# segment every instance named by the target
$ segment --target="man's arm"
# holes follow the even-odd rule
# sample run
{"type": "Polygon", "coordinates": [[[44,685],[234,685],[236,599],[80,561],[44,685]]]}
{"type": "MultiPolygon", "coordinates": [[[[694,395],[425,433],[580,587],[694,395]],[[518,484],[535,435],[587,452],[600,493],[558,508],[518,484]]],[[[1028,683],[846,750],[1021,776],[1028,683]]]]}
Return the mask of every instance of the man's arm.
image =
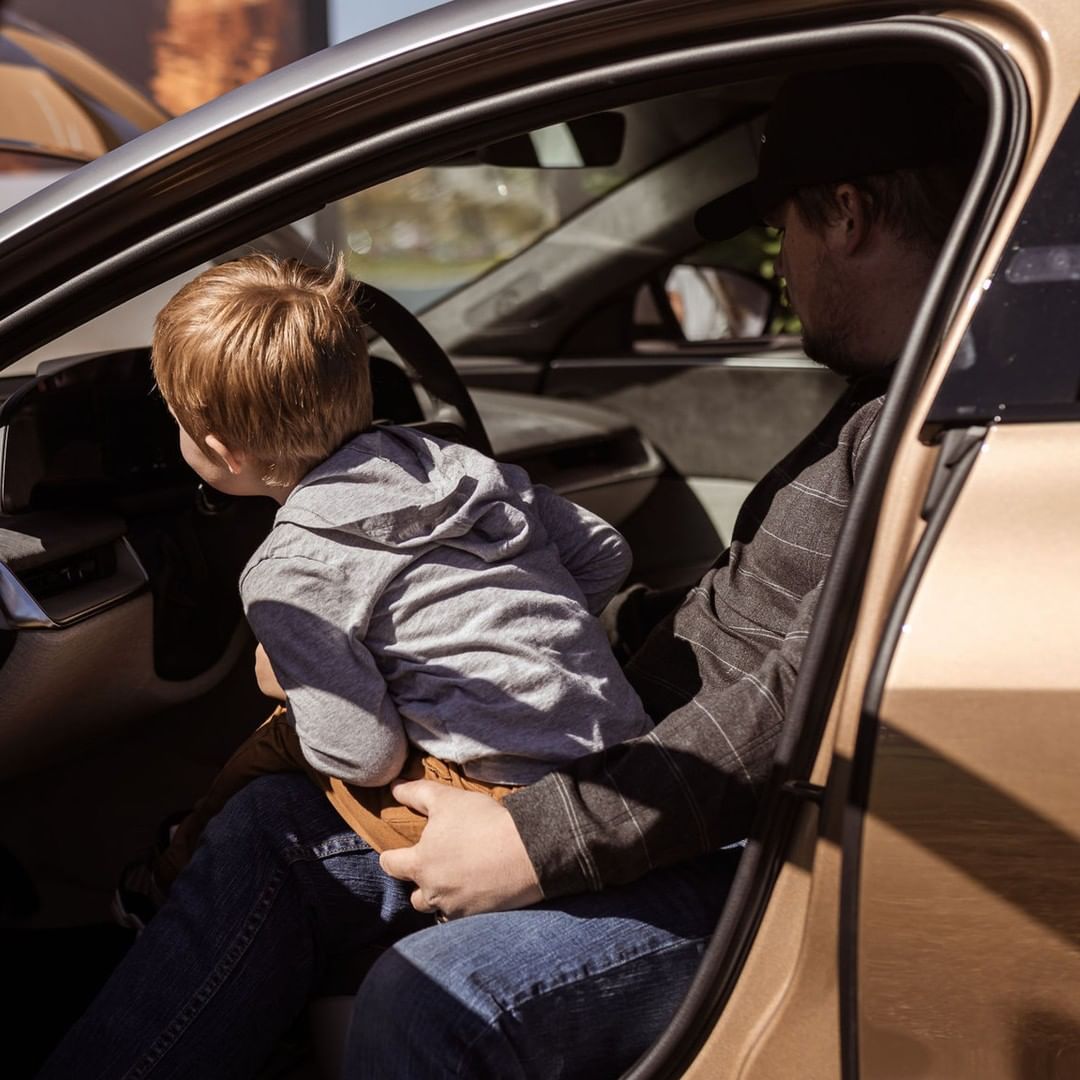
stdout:
{"type": "Polygon", "coordinates": [[[714,651],[694,650],[701,669],[701,688],[645,736],[571,762],[537,782],[507,796],[502,805],[474,806],[451,789],[440,795],[423,780],[395,787],[397,798],[431,817],[417,846],[383,854],[386,872],[417,882],[414,903],[424,911],[436,908],[452,916],[509,908],[541,898],[594,890],[636,879],[655,867],[674,863],[747,836],[763,782],[768,776],[821,586],[804,597],[785,639],[766,654],[759,666],[736,681],[711,690],[709,673],[725,663],[714,651]]]}
{"type": "Polygon", "coordinates": [[[620,533],[600,517],[556,494],[544,485],[536,485],[534,506],[552,541],[556,546],[563,564],[577,582],[583,593],[590,613],[597,616],[616,593],[629,572],[632,562],[629,546],[620,533]]]}
{"type": "Polygon", "coordinates": [[[577,760],[505,800],[547,896],[593,890],[632,880],[658,866],[670,864],[742,839],[750,828],[784,722],[821,586],[805,597],[784,640],[766,654],[759,666],[732,683],[711,679],[711,673],[728,665],[707,643],[692,646],[701,677],[700,689],[646,736],[577,760]]]}

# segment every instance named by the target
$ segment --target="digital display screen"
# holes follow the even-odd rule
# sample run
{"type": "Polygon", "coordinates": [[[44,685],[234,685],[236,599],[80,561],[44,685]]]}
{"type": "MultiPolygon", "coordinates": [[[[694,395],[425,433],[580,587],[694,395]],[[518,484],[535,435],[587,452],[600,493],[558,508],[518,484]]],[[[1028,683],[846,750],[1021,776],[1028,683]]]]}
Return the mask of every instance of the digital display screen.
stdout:
{"type": "Polygon", "coordinates": [[[3,483],[4,511],[95,505],[177,483],[198,482],[179,454],[177,427],[154,386],[147,350],[133,350],[91,357],[41,375],[6,402],[0,419],[7,422],[3,483]]]}

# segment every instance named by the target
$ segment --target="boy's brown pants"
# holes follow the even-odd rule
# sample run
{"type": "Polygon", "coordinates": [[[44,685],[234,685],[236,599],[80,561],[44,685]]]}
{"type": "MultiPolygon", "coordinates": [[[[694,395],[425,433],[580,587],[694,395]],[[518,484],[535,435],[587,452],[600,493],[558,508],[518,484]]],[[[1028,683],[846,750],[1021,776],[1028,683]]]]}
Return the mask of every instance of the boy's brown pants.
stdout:
{"type": "MultiPolygon", "coordinates": [[[[304,772],[324,793],[344,821],[376,851],[409,846],[418,840],[428,819],[395,801],[388,787],[367,788],[351,785],[316,771],[303,756],[294,728],[287,722],[285,708],[278,708],[235,752],[212,783],[209,790],[177,828],[169,846],[153,865],[156,882],[165,893],[190,859],[205,826],[233,794],[257,777],[282,772],[304,772]]],[[[464,777],[459,767],[413,749],[401,773],[401,780],[427,779],[502,799],[512,788],[487,784],[464,777]]]]}

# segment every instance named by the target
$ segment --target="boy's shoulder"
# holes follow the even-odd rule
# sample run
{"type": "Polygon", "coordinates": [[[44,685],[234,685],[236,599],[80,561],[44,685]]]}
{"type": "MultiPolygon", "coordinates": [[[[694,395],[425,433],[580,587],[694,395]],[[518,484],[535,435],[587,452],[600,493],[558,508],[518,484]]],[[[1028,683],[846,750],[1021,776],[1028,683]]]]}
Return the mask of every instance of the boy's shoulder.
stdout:
{"type": "Polygon", "coordinates": [[[330,577],[338,575],[337,562],[331,547],[308,530],[277,521],[251,556],[241,573],[239,582],[241,594],[246,596],[254,590],[261,590],[267,582],[301,568],[319,576],[330,577]]]}
{"type": "Polygon", "coordinates": [[[446,441],[414,429],[382,425],[356,436],[310,473],[295,488],[277,514],[276,524],[290,523],[308,529],[347,534],[354,543],[365,541],[392,548],[436,540],[451,526],[455,530],[475,520],[494,504],[522,507],[532,502],[532,489],[527,474],[517,466],[501,464],[468,447],[446,441]]]}

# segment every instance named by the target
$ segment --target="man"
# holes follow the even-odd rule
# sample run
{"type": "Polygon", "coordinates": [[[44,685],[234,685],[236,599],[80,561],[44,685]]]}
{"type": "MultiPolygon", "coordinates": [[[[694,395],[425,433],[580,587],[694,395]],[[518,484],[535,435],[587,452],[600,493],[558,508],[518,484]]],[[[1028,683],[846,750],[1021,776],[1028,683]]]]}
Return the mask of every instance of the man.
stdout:
{"type": "MultiPolygon", "coordinates": [[[[421,783],[400,784],[395,795],[429,816],[420,844],[382,856],[387,872],[415,883],[414,906],[453,917],[547,901],[545,937],[560,942],[559,959],[544,965],[542,944],[530,955],[529,927],[543,918],[535,910],[468,920],[403,941],[372,971],[357,1000],[349,1051],[357,1076],[399,1075],[379,1053],[420,1032],[392,1004],[441,987],[471,1002],[472,1018],[435,1027],[473,1033],[463,1073],[496,1076],[495,1061],[519,1060],[522,1075],[544,1075],[544,1035],[577,1045],[567,1024],[577,1002],[604,1001],[615,987],[621,1005],[666,997],[669,1016],[679,994],[641,991],[656,960],[636,960],[637,970],[601,979],[585,973],[614,958],[592,940],[594,912],[626,914],[615,952],[619,958],[650,935],[626,929],[646,903],[680,891],[703,854],[746,836],[781,728],[824,574],[892,366],[900,352],[968,178],[977,124],[954,84],[940,69],[887,67],[805,75],[787,82],[770,112],[756,181],[707,206],[697,215],[700,232],[719,240],[762,217],[784,234],[777,268],[801,322],[808,356],[853,379],[849,390],[820,426],[755,488],[741,512],[731,548],[633,658],[626,670],[658,724],[651,735],[578,762],[509,797],[502,806],[421,783]],[[484,1009],[467,949],[481,940],[530,972],[558,970],[561,1009],[541,985],[555,1030],[548,1032],[532,1017],[516,1019],[530,999],[519,989],[512,1008],[484,1009]],[[556,897],[606,889],[592,914],[586,898],[553,905],[556,897]],[[688,870],[675,884],[656,867],[688,870]]],[[[663,949],[696,957],[719,909],[716,905],[694,936],[681,926],[663,939],[663,949]]],[[[428,1034],[412,1075],[437,1075],[435,1058],[452,1050],[448,1038],[431,1039],[431,1014],[422,1022],[428,1034]]],[[[599,1065],[605,1075],[634,1058],[603,1056],[566,1068],[569,1076],[599,1065]]],[[[485,971],[478,979],[495,999],[515,982],[485,971]]],[[[582,1016],[603,1042],[605,1006],[591,1005],[582,1016]]],[[[621,1016],[623,1031],[641,1021],[621,1016]]]]}
{"type": "MultiPolygon", "coordinates": [[[[698,230],[712,239],[724,239],[760,218],[783,232],[776,270],[801,321],[807,356],[857,381],[827,421],[757,486],[742,511],[732,546],[669,624],[680,638],[695,597],[709,596],[700,621],[707,636],[721,622],[720,657],[701,644],[672,697],[658,697],[649,668],[659,668],[671,683],[670,632],[658,634],[627,667],[654,718],[666,718],[654,734],[557,772],[499,805],[442,794],[423,784],[400,784],[396,792],[430,816],[421,844],[385,856],[385,869],[419,884],[414,900],[419,909],[455,916],[531,903],[537,899],[634,879],[658,862],[668,863],[746,835],[755,791],[765,777],[779,725],[761,678],[781,656],[793,676],[801,649],[774,645],[748,650],[717,605],[731,606],[730,594],[761,608],[760,619],[803,641],[841,517],[815,499],[798,508],[808,514],[801,556],[786,556],[792,536],[776,536],[762,523],[780,493],[790,491],[794,468],[816,468],[822,436],[884,390],[889,370],[899,354],[968,178],[973,146],[972,111],[941,69],[884,67],[813,74],[788,81],[770,110],[757,179],[700,210],[698,230]],[[725,696],[727,755],[702,754],[719,767],[724,784],[683,784],[673,777],[667,812],[658,812],[656,769],[671,765],[670,755],[650,750],[651,745],[680,746],[659,735],[691,700],[686,748],[696,758],[708,737],[695,716],[706,702],[739,686],[746,702],[735,709],[725,696]],[[693,792],[712,828],[711,845],[699,843],[688,826],[686,794],[693,792]],[[617,855],[593,874],[586,836],[603,834],[618,847],[617,855]],[[760,582],[761,596],[748,596],[743,562],[752,557],[760,572],[783,581],[760,582]],[[638,787],[633,761],[642,762],[646,809],[619,804],[638,787]],[[453,803],[454,825],[443,833],[442,814],[453,803]],[[739,739],[756,747],[752,764],[738,748],[739,739]],[[699,673],[705,685],[697,693],[688,692],[699,673]],[[739,756],[745,759],[732,776],[728,767],[739,756]],[[541,890],[534,867],[546,874],[541,890]],[[452,863],[469,869],[452,874],[452,863]]],[[[878,406],[857,426],[861,440],[825,468],[857,466],[878,406]]],[[[790,688],[782,678],[775,700],[786,700],[790,688]]]]}
{"type": "MultiPolygon", "coordinates": [[[[356,998],[343,1072],[350,1077],[535,1077],[617,1075],[660,1034],[684,993],[719,914],[783,725],[824,575],[880,406],[890,367],[901,350],[970,169],[971,113],[954,83],[938,68],[881,66],[798,76],[785,85],[769,113],[757,180],[703,208],[697,222],[706,236],[725,237],[763,217],[784,232],[780,264],[812,358],[851,377],[849,389],[821,424],[756,486],[740,514],[731,547],[675,610],[664,613],[626,669],[657,726],[646,736],[574,762],[500,803],[423,782],[397,784],[396,797],[430,818],[417,846],[383,854],[381,864],[401,885],[375,875],[375,854],[343,826],[302,777],[277,777],[252,783],[212,822],[191,866],[94,1006],[58,1052],[45,1076],[249,1076],[311,993],[335,989],[336,959],[373,963],[356,998]]],[[[650,598],[638,591],[620,612],[620,625],[654,621],[650,598]]]]}

